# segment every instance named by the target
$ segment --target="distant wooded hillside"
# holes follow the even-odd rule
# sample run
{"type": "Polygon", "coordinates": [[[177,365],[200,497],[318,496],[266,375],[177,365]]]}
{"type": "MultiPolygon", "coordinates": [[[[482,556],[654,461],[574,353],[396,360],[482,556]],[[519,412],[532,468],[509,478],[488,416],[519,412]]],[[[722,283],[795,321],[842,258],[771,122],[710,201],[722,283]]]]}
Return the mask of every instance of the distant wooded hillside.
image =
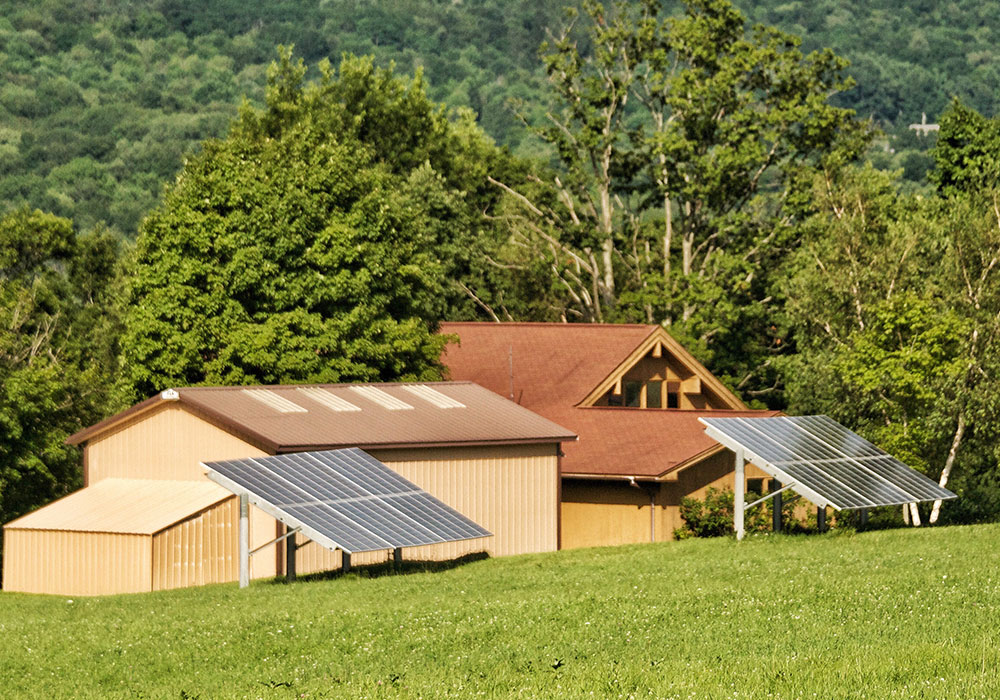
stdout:
{"type": "MultiPolygon", "coordinates": [[[[274,0],[265,4],[231,0],[127,2],[123,0],[6,0],[0,10],[0,210],[26,204],[69,217],[85,230],[105,221],[128,238],[182,164],[182,158],[206,138],[222,135],[244,97],[259,104],[267,65],[275,58],[277,44],[291,44],[310,66],[328,55],[336,62],[342,53],[371,54],[407,73],[422,67],[434,100],[475,110],[485,131],[525,156],[541,152],[508,106],[511,99],[524,101],[530,119],[542,119],[544,75],[536,52],[547,28],[561,25],[565,0],[478,0],[472,3],[435,0],[274,0]]],[[[926,112],[933,121],[953,93],[984,114],[997,114],[1000,78],[1000,2],[854,2],[843,0],[796,2],[738,2],[753,22],[765,22],[802,36],[807,49],[829,46],[852,61],[857,86],[836,99],[904,138],[878,164],[903,167],[911,181],[921,178],[929,162],[924,143],[907,137],[905,125],[926,112]]]]}

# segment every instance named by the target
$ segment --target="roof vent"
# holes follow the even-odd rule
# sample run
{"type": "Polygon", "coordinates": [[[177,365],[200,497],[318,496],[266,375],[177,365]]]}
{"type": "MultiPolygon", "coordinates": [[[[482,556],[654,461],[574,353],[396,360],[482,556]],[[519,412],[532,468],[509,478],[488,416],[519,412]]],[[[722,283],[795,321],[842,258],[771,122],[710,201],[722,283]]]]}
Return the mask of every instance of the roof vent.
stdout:
{"type": "Polygon", "coordinates": [[[326,389],[315,387],[304,387],[296,389],[297,391],[314,401],[336,412],[358,412],[363,409],[338,396],[331,391],[326,389]]]}
{"type": "Polygon", "coordinates": [[[351,386],[350,390],[379,405],[389,410],[413,410],[414,407],[380,389],[370,386],[351,386]]]}
{"type": "Polygon", "coordinates": [[[406,391],[442,409],[455,408],[465,408],[465,405],[437,390],[425,385],[409,385],[401,387],[406,391]]]}
{"type": "Polygon", "coordinates": [[[309,411],[276,393],[266,389],[242,389],[243,393],[281,413],[304,413],[309,411]]]}
{"type": "Polygon", "coordinates": [[[161,392],[161,399],[167,401],[175,401],[179,400],[179,394],[176,390],[172,389],[168,389],[161,392]]]}

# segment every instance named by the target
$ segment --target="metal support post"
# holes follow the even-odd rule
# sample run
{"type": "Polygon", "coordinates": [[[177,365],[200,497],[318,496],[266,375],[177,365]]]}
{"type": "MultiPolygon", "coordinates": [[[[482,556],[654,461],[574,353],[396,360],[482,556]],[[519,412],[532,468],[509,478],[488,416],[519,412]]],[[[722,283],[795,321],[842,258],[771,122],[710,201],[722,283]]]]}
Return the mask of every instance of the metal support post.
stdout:
{"type": "Polygon", "coordinates": [[[860,514],[860,528],[866,528],[868,524],[869,512],[868,508],[862,508],[860,514]]]}
{"type": "Polygon", "coordinates": [[[393,563],[394,569],[398,571],[401,567],[403,559],[402,548],[398,547],[393,549],[393,563]]]}
{"type": "Polygon", "coordinates": [[[770,491],[774,493],[772,505],[772,530],[775,534],[782,531],[782,496],[780,492],[782,488],[781,482],[776,479],[770,479],[770,491]]]}
{"type": "MultiPolygon", "coordinates": [[[[296,577],[296,554],[297,550],[296,535],[293,531],[285,540],[285,549],[286,561],[285,566],[286,582],[293,582],[296,577]]],[[[286,531],[289,529],[286,525],[286,531]]]]}
{"type": "Polygon", "coordinates": [[[738,540],[742,540],[745,533],[744,527],[745,481],[745,462],[743,448],[738,448],[735,453],[734,501],[734,529],[738,540]]]}
{"type": "Polygon", "coordinates": [[[347,552],[342,550],[342,572],[345,573],[349,572],[351,568],[351,554],[347,552]]]}
{"type": "Polygon", "coordinates": [[[817,506],[817,530],[821,533],[826,531],[826,510],[825,506],[817,506]]]}
{"type": "Polygon", "coordinates": [[[249,503],[247,494],[239,494],[239,504],[239,584],[240,588],[248,587],[250,574],[249,569],[250,556],[249,547],[249,503]]]}

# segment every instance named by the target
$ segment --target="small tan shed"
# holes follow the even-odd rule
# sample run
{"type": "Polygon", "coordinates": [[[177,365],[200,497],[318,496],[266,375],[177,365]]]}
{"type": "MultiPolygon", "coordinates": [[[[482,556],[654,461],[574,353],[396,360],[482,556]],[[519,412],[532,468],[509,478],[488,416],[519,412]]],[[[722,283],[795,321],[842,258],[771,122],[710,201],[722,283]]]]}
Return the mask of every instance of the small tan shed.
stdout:
{"type": "Polygon", "coordinates": [[[233,580],[238,565],[233,527],[237,499],[229,492],[211,482],[178,482],[111,478],[77,492],[8,524],[5,528],[4,554],[4,590],[81,596],[151,591],[233,580]]]}

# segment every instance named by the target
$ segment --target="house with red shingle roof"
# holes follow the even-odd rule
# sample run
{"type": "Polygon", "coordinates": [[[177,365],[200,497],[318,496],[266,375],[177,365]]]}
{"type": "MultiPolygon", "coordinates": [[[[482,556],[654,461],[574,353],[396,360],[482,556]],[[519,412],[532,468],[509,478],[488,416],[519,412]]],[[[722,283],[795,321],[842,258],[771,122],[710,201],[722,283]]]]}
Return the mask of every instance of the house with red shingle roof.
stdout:
{"type": "MultiPolygon", "coordinates": [[[[706,435],[697,418],[705,416],[774,416],[779,412],[751,410],[660,326],[646,325],[529,323],[469,323],[443,323],[439,332],[458,338],[447,346],[442,358],[452,379],[473,381],[578,434],[578,441],[563,443],[561,462],[561,547],[567,548],[669,540],[683,523],[678,507],[685,496],[703,497],[709,487],[732,488],[735,455],[706,435]]],[[[747,470],[748,490],[760,492],[766,475],[751,465],[747,470]]]]}

